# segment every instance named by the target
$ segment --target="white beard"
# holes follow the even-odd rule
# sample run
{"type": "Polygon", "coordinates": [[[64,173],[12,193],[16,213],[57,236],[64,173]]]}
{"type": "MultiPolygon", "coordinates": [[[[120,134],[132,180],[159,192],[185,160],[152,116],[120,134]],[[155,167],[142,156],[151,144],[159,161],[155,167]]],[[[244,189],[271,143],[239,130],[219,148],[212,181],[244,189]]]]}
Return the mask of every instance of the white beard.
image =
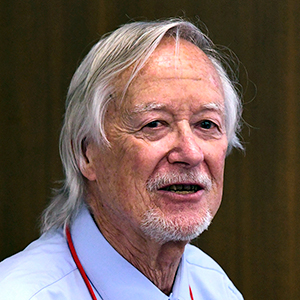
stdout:
{"type": "MultiPolygon", "coordinates": [[[[207,230],[213,218],[209,210],[202,211],[198,214],[193,216],[184,216],[179,213],[175,215],[166,216],[159,208],[155,207],[148,210],[144,215],[142,219],[141,228],[144,234],[150,238],[160,243],[163,243],[171,241],[189,241],[200,235],[203,231],[207,230]]],[[[202,174],[196,171],[178,170],[180,171],[161,174],[159,173],[147,182],[147,190],[150,192],[154,192],[163,186],[179,182],[188,182],[203,185],[205,190],[208,191],[212,188],[212,181],[206,174],[202,174]]]]}
{"type": "Polygon", "coordinates": [[[145,235],[159,243],[164,243],[172,241],[186,241],[188,242],[197,237],[204,231],[207,230],[212,220],[212,216],[208,210],[205,215],[201,217],[187,217],[179,216],[171,218],[168,218],[162,215],[162,212],[157,209],[153,209],[147,211],[144,215],[141,225],[142,230],[145,235]]]}

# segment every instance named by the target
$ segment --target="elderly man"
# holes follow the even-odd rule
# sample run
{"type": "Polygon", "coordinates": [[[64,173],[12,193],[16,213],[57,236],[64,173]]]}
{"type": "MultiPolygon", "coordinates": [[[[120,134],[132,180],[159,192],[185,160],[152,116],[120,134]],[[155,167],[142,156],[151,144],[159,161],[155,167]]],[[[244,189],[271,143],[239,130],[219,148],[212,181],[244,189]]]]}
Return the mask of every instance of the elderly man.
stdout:
{"type": "Polygon", "coordinates": [[[222,196],[224,164],[226,155],[233,147],[242,148],[237,136],[241,111],[240,101],[234,88],[223,68],[213,45],[205,35],[190,23],[180,20],[153,22],[139,22],[126,25],[100,40],[92,49],[74,75],[69,90],[64,124],[61,136],[61,154],[66,176],[65,183],[44,214],[43,235],[20,253],[2,262],[0,269],[0,298],[5,300],[120,299],[156,300],[173,299],[187,300],[192,299],[243,299],[240,294],[220,267],[204,253],[188,243],[206,230],[219,207],[222,196]]]}

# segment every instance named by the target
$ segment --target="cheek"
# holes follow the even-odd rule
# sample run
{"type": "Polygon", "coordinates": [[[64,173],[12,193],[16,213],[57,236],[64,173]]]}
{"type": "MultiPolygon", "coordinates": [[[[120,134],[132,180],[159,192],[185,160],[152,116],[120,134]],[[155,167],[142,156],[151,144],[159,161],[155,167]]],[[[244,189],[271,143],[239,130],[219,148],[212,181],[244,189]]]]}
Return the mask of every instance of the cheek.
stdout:
{"type": "Polygon", "coordinates": [[[211,159],[206,161],[207,166],[209,170],[209,174],[216,188],[220,188],[223,186],[224,168],[225,167],[224,158],[218,157],[211,157],[211,159]]]}
{"type": "Polygon", "coordinates": [[[211,194],[210,207],[212,214],[215,215],[221,203],[223,191],[223,184],[224,170],[225,164],[226,150],[223,151],[215,152],[215,155],[212,156],[210,162],[210,170],[212,178],[213,178],[214,186],[213,190],[211,194]]]}
{"type": "Polygon", "coordinates": [[[126,147],[123,148],[123,150],[126,155],[124,155],[122,165],[126,168],[130,175],[138,179],[147,180],[155,169],[157,165],[162,158],[164,152],[161,146],[157,143],[153,143],[147,142],[141,139],[132,138],[131,143],[127,143],[126,147]]]}
{"type": "Polygon", "coordinates": [[[108,183],[113,190],[112,197],[113,195],[112,201],[118,210],[131,219],[131,222],[135,222],[141,218],[150,205],[151,199],[146,189],[146,183],[149,177],[152,173],[155,166],[153,157],[151,155],[151,150],[140,143],[129,143],[128,141],[122,145],[122,146],[115,155],[113,164],[114,164],[113,171],[109,171],[111,182],[108,183]]]}
{"type": "MultiPolygon", "coordinates": [[[[151,158],[149,158],[150,152],[147,147],[143,147],[138,143],[133,143],[130,139],[126,139],[124,142],[120,141],[112,145],[111,154],[105,161],[105,168],[102,170],[107,170],[102,174],[105,184],[110,188],[105,188],[107,193],[110,193],[115,199],[120,198],[119,201],[123,202],[123,205],[127,206],[134,205],[134,201],[128,201],[128,199],[139,198],[141,197],[146,198],[146,189],[145,191],[146,182],[153,167],[151,158]]],[[[146,201],[146,200],[139,199],[139,203],[146,201]]],[[[129,208],[133,210],[133,207],[129,208]]]]}
{"type": "Polygon", "coordinates": [[[206,157],[206,161],[213,179],[221,184],[223,184],[223,178],[224,172],[225,162],[227,147],[227,143],[223,142],[225,143],[219,143],[216,145],[212,145],[214,146],[209,148],[206,157]]]}

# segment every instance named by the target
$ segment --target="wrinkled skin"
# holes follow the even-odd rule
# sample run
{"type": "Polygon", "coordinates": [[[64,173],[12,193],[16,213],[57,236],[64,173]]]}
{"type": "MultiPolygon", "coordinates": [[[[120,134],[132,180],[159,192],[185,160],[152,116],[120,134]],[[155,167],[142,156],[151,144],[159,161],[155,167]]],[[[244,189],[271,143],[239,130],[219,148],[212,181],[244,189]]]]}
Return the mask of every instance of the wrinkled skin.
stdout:
{"type": "MultiPolygon", "coordinates": [[[[140,270],[162,290],[167,294],[170,292],[178,265],[187,240],[181,241],[169,241],[162,243],[148,236],[141,227],[145,213],[150,210],[155,211],[159,217],[172,222],[186,234],[201,222],[207,212],[213,217],[218,209],[222,198],[224,163],[228,144],[225,129],[224,98],[219,76],[210,61],[200,49],[185,40],[180,41],[179,51],[175,54],[175,44],[173,38],[165,38],[130,85],[122,103],[117,99],[109,104],[105,121],[105,129],[110,147],[101,147],[92,142],[86,147],[86,161],[81,167],[81,171],[88,181],[88,199],[92,212],[101,232],[116,250],[140,270]],[[204,174],[210,179],[211,188],[201,185],[197,191],[189,192],[176,192],[165,187],[151,191],[147,188],[147,182],[160,174],[182,173],[192,171],[204,174]]],[[[130,75],[130,69],[123,73],[117,82],[117,86],[124,86],[130,75]]],[[[173,184],[188,185],[190,182],[175,182],[173,184]]]]}

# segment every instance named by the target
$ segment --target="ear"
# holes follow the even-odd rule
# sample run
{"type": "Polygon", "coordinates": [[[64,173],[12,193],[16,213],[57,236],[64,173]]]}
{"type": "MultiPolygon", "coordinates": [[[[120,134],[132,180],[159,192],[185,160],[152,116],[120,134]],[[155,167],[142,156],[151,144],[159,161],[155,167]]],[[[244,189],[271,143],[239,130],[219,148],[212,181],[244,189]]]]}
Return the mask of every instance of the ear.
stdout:
{"type": "Polygon", "coordinates": [[[82,145],[82,157],[80,162],[79,165],[80,170],[84,177],[85,177],[90,181],[94,181],[97,179],[96,172],[96,160],[98,149],[97,144],[96,146],[93,142],[89,143],[85,140],[83,140],[82,145]]]}

